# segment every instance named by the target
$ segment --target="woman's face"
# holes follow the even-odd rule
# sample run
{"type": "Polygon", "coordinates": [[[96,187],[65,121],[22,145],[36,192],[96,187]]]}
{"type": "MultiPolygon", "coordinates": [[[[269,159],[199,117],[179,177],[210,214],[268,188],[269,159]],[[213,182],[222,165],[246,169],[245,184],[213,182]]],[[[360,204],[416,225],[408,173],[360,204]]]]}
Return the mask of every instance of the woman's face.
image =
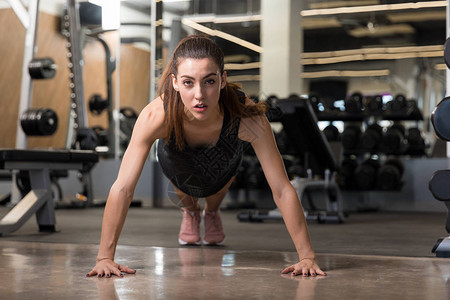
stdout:
{"type": "Polygon", "coordinates": [[[219,103],[220,90],[226,85],[226,72],[220,73],[219,66],[211,59],[207,58],[199,59],[185,58],[180,61],[176,75],[172,75],[172,82],[175,90],[179,92],[183,103],[185,107],[185,112],[190,119],[192,117],[198,120],[205,120],[212,117],[216,117],[220,110],[219,103]]]}

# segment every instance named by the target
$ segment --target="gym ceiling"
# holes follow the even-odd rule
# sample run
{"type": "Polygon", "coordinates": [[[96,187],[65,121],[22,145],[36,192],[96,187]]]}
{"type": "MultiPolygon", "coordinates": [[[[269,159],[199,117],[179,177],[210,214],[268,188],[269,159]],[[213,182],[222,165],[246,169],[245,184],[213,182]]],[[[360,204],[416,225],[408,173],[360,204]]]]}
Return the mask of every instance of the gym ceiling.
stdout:
{"type": "MultiPolygon", "coordinates": [[[[345,56],[356,52],[338,52],[341,50],[368,51],[375,49],[382,53],[395,51],[400,47],[412,47],[410,52],[414,52],[413,57],[426,57],[441,64],[442,56],[441,52],[446,36],[445,26],[446,14],[446,1],[407,1],[385,0],[351,0],[347,1],[309,0],[301,0],[305,3],[302,13],[303,40],[304,51],[303,58],[323,53],[325,58],[328,51],[339,51],[332,57],[339,57],[332,64],[331,68],[345,68],[345,64],[361,62],[361,59],[351,60],[339,60],[340,53],[345,56]]],[[[192,18],[198,24],[224,32],[256,45],[260,45],[260,0],[186,0],[171,1],[164,1],[164,10],[181,18],[192,18]],[[240,22],[227,22],[223,17],[248,17],[240,22]]],[[[259,53],[248,48],[222,38],[216,38],[217,42],[222,46],[228,63],[259,63],[259,53]]],[[[143,12],[150,14],[151,8],[148,0],[122,0],[122,5],[143,12]]],[[[304,70],[325,69],[327,66],[304,61],[304,70]]],[[[258,68],[250,68],[243,71],[233,71],[234,75],[243,74],[258,74],[258,68]]],[[[381,55],[377,63],[383,62],[389,63],[390,58],[381,55]]],[[[271,20],[275,27],[277,20],[271,20]]],[[[402,56],[407,57],[413,55],[409,53],[402,56]]]]}

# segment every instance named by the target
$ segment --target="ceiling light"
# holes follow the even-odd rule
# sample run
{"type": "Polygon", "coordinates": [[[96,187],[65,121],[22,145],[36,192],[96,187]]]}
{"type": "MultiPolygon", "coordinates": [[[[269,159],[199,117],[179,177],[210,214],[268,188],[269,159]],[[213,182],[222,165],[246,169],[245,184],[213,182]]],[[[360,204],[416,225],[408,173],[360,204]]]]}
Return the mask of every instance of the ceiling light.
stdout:
{"type": "Polygon", "coordinates": [[[244,47],[259,53],[262,53],[262,47],[244,40],[232,35],[219,30],[211,29],[205,26],[199,24],[191,20],[192,19],[183,18],[182,21],[183,24],[189,26],[194,29],[212,36],[216,36],[237,44],[244,47]]]}
{"type": "Polygon", "coordinates": [[[301,76],[303,78],[309,78],[334,77],[367,77],[382,76],[386,76],[390,75],[390,70],[388,69],[382,69],[380,70],[331,70],[327,71],[309,72],[303,72],[301,76]]]}
{"type": "Polygon", "coordinates": [[[445,20],[446,18],[446,12],[445,10],[439,11],[429,11],[421,12],[420,14],[416,13],[396,13],[386,14],[386,18],[391,22],[394,23],[417,22],[424,22],[432,20],[445,20]]]}
{"type": "Polygon", "coordinates": [[[447,1],[428,1],[426,2],[421,2],[401,3],[395,4],[373,5],[362,6],[348,7],[344,7],[325,9],[318,9],[304,10],[299,13],[304,17],[319,16],[328,15],[345,14],[358,13],[362,13],[382,11],[405,10],[428,8],[447,7],[447,1]]]}
{"type": "Polygon", "coordinates": [[[348,30],[349,35],[358,38],[370,36],[373,37],[382,36],[386,36],[400,34],[411,34],[415,32],[415,29],[411,26],[407,24],[383,25],[374,25],[373,23],[369,22],[367,27],[359,27],[354,29],[348,30]]]}

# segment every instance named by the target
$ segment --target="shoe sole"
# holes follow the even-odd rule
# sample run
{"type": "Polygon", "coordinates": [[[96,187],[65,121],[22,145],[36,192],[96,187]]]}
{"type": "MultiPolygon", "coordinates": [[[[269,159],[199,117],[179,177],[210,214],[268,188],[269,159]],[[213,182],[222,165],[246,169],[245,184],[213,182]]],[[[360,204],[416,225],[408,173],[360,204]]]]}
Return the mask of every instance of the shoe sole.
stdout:
{"type": "Polygon", "coordinates": [[[221,246],[223,245],[223,241],[225,240],[220,241],[222,242],[214,243],[210,243],[206,241],[203,239],[202,240],[203,244],[207,246],[221,246]]]}
{"type": "Polygon", "coordinates": [[[192,243],[186,242],[182,240],[179,237],[178,242],[179,244],[183,246],[188,245],[201,245],[201,241],[194,242],[192,243]]]}

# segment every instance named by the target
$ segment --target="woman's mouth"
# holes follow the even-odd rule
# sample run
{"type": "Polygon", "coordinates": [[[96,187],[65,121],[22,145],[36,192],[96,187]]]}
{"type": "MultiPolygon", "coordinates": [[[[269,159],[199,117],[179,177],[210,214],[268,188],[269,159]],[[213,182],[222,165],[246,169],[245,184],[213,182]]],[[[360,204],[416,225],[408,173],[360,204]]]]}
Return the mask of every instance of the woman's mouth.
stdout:
{"type": "Polygon", "coordinates": [[[202,104],[198,104],[194,106],[194,110],[198,112],[203,112],[207,109],[207,105],[202,104]]]}

